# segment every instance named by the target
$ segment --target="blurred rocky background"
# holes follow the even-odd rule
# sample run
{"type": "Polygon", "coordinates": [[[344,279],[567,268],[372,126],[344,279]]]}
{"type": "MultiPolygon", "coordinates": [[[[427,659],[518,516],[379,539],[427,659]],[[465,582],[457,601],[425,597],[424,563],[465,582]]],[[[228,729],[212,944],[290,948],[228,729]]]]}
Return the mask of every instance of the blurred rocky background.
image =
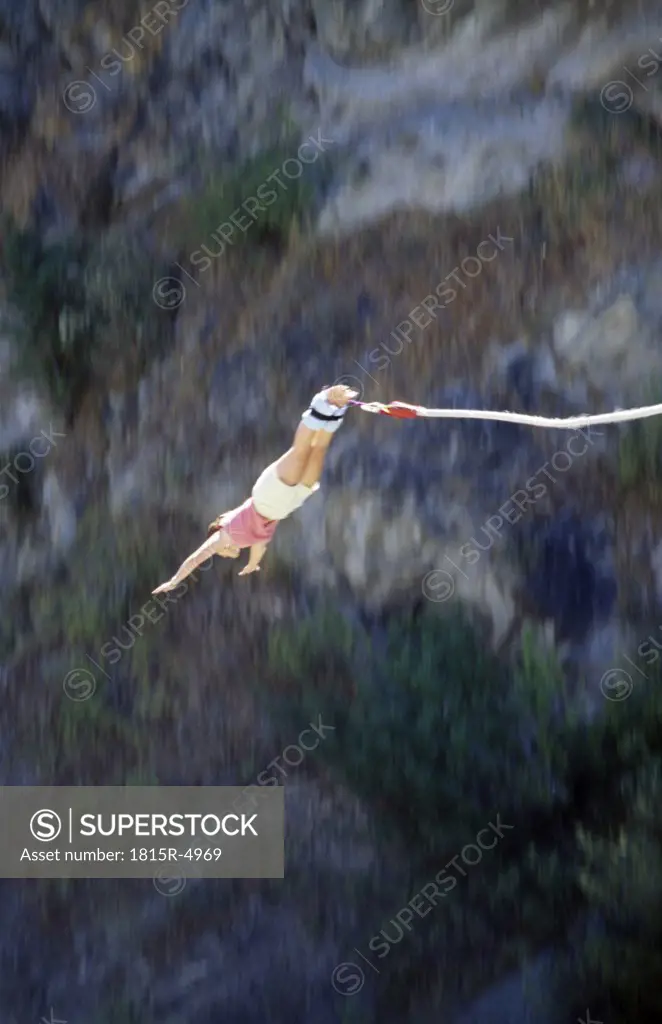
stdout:
{"type": "Polygon", "coordinates": [[[211,517],[243,500],[261,469],[284,449],[313,391],[339,378],[372,400],[508,409],[563,416],[662,401],[661,101],[662,6],[636,0],[232,0],[0,0],[0,666],[3,784],[251,784],[265,771],[286,787],[287,831],[285,881],[195,881],[170,900],[145,881],[0,882],[0,1004],[5,1024],[55,1017],[73,1024],[404,1024],[569,1024],[580,1016],[615,1024],[660,1018],[662,719],[657,639],[662,618],[662,429],[658,419],[581,433],[463,421],[397,422],[351,413],[332,448],[320,494],[282,527],[259,576],[238,580],[235,564],[219,564],[161,610],[148,595],[199,542],[211,517]],[[512,829],[429,915],[402,928],[397,913],[498,814],[512,829]],[[319,716],[334,729],[299,765],[283,767],[282,753],[319,716]],[[80,667],[96,675],[90,699],[71,701],[66,682],[80,667]],[[383,928],[390,951],[372,972],[360,958],[383,928]]]}

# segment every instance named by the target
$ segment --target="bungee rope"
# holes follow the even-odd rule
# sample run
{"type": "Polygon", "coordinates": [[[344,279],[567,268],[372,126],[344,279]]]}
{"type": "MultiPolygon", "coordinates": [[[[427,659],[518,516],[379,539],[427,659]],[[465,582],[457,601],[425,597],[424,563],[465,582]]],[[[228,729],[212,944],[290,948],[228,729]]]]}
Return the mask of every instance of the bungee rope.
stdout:
{"type": "Polygon", "coordinates": [[[384,415],[397,419],[432,418],[467,419],[497,421],[522,424],[540,428],[565,429],[574,429],[591,425],[619,423],[648,418],[662,414],[662,404],[593,415],[587,415],[565,418],[553,418],[503,411],[468,410],[459,408],[453,409],[429,409],[397,401],[386,404],[377,402],[367,403],[351,400],[349,404],[370,413],[384,415]]]}

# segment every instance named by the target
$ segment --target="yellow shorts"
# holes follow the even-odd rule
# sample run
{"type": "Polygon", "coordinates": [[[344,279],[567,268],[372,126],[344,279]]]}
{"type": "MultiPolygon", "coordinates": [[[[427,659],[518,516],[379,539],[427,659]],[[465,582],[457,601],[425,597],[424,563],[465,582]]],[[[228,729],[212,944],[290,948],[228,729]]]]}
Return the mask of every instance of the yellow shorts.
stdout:
{"type": "Polygon", "coordinates": [[[286,518],[297,509],[301,507],[306,500],[319,489],[319,482],[310,487],[302,484],[292,486],[284,484],[278,477],[275,465],[271,465],[260,476],[253,487],[252,494],[255,508],[259,514],[270,520],[282,520],[286,518]]]}

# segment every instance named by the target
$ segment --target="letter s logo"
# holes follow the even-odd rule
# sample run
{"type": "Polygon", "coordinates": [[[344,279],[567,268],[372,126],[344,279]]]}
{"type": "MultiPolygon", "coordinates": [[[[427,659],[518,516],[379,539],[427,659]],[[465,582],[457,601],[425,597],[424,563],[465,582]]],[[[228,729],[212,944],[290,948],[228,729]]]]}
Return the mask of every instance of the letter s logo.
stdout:
{"type": "Polygon", "coordinates": [[[30,820],[30,830],[34,838],[39,841],[46,842],[52,841],[59,835],[62,827],[62,823],[60,818],[53,810],[43,809],[34,813],[30,820]]]}

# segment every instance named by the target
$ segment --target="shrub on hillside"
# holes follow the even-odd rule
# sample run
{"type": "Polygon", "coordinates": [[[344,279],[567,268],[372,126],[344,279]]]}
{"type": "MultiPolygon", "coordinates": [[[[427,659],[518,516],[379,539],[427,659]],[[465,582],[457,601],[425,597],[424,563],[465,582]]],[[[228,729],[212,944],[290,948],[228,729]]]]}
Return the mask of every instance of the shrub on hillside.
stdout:
{"type": "Polygon", "coordinates": [[[579,838],[585,861],[580,878],[584,894],[592,909],[599,914],[601,925],[598,934],[589,940],[583,952],[582,969],[585,996],[596,1009],[603,1006],[613,1024],[627,1024],[634,1020],[662,1019],[662,995],[658,984],[662,973],[662,835],[660,831],[660,808],[662,801],[662,759],[656,758],[622,780],[622,795],[628,809],[625,821],[620,827],[607,829],[602,833],[581,831],[579,838]]]}
{"type": "MultiPolygon", "coordinates": [[[[657,500],[662,493],[662,420],[658,415],[627,424],[623,429],[619,445],[619,478],[622,486],[627,489],[637,488],[647,494],[650,499],[657,500]]],[[[643,404],[652,405],[662,403],[662,395],[659,388],[649,390],[643,404]]]]}
{"type": "Polygon", "coordinates": [[[479,828],[498,810],[509,820],[522,820],[533,810],[548,809],[565,798],[560,768],[565,762],[562,745],[555,749],[552,741],[553,709],[547,698],[541,699],[538,679],[523,670],[516,685],[461,616],[404,618],[392,621],[383,635],[371,635],[359,625],[352,627],[327,610],[318,611],[296,630],[285,626],[271,636],[270,665],[295,688],[312,713],[321,713],[336,725],[333,737],[320,746],[320,756],[331,759],[357,791],[418,839],[451,841],[454,834],[465,842],[468,829],[479,828]],[[353,693],[346,692],[349,678],[353,693]]]}
{"type": "Polygon", "coordinates": [[[89,379],[89,333],[91,329],[90,311],[86,310],[81,280],[81,262],[84,257],[84,247],[79,243],[69,241],[46,247],[34,231],[19,229],[7,219],[2,226],[2,265],[9,284],[9,297],[22,316],[23,329],[19,338],[19,370],[42,381],[58,404],[64,404],[68,415],[72,412],[89,379]]]}
{"type": "Polygon", "coordinates": [[[160,271],[139,238],[128,235],[123,229],[112,229],[99,240],[90,241],[77,237],[47,245],[31,229],[20,229],[10,221],[5,221],[2,231],[2,268],[9,284],[9,297],[20,313],[23,324],[19,339],[19,371],[41,380],[71,422],[95,374],[105,374],[121,359],[143,369],[148,357],[160,347],[172,326],[152,300],[152,289],[160,271]]]}
{"type": "Polygon", "coordinates": [[[172,321],[153,300],[154,284],[164,272],[164,268],[146,246],[144,240],[138,235],[119,226],[112,227],[89,247],[83,273],[83,284],[86,306],[95,312],[95,344],[93,354],[93,369],[102,376],[120,359],[141,373],[152,359],[166,351],[172,334],[172,321]]]}
{"type": "MultiPolygon", "coordinates": [[[[206,242],[217,228],[229,222],[233,212],[252,225],[244,231],[235,228],[232,244],[258,246],[264,244],[272,244],[281,247],[286,245],[293,230],[302,231],[309,226],[320,190],[328,178],[328,164],[322,153],[314,164],[304,165],[300,178],[289,179],[282,173],[283,163],[296,158],[297,147],[294,142],[280,144],[247,159],[237,166],[220,170],[213,168],[206,173],[203,188],[186,203],[186,242],[192,245],[206,242]],[[242,204],[252,197],[260,205],[249,216],[242,204]],[[273,178],[274,173],[279,175],[283,185],[273,178]]],[[[215,252],[220,243],[208,241],[208,246],[215,252]]]]}

